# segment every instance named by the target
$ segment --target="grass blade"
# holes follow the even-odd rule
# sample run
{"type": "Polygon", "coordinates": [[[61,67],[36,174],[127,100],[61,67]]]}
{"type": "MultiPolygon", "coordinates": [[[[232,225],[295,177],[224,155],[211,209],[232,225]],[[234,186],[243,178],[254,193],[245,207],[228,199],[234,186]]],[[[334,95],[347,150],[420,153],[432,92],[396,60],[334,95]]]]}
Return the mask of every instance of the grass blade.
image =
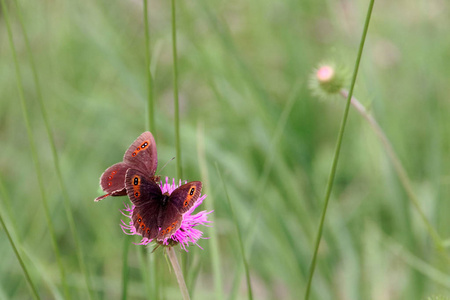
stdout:
{"type": "Polygon", "coordinates": [[[90,276],[86,266],[80,239],[75,224],[73,215],[70,204],[69,195],[65,184],[63,178],[60,166],[60,163],[55,143],[44,102],[39,78],[36,66],[24,21],[21,10],[20,5],[17,0],[15,0],[20,24],[22,29],[27,50],[31,66],[39,106],[45,126],[52,154],[54,165],[56,171],[59,184],[61,188],[64,201],[64,206],[71,233],[72,233],[74,239],[78,262],[79,262],[81,271],[84,275],[87,290],[90,298],[93,299],[90,276]]]}
{"type": "MultiPolygon", "coordinates": [[[[211,259],[213,274],[215,295],[215,299],[219,300],[223,299],[223,286],[220,260],[220,256],[221,258],[218,241],[218,236],[216,226],[212,226],[208,227],[208,231],[210,239],[211,250],[209,250],[211,259]]],[[[204,133],[203,126],[199,125],[197,131],[198,158],[200,166],[201,172],[202,181],[204,182],[206,187],[211,187],[210,183],[209,178],[207,165],[205,156],[205,152],[204,133]]],[[[212,199],[211,195],[209,195],[209,201],[205,202],[206,209],[209,211],[214,211],[214,202],[212,199]]],[[[211,221],[214,221],[213,216],[214,215],[210,215],[211,221]]]]}
{"type": "Polygon", "coordinates": [[[45,191],[44,187],[43,178],[33,137],[33,132],[31,128],[29,116],[27,110],[27,106],[24,97],[24,91],[20,69],[13,37],[13,35],[9,18],[9,13],[6,5],[5,0],[1,0],[2,8],[4,15],[12,54],[15,67],[16,79],[20,102],[29,141],[32,158],[34,164],[41,196],[42,203],[44,208],[45,216],[51,239],[52,246],[54,251],[57,263],[60,271],[61,281],[66,299],[71,299],[69,292],[66,279],[65,271],[63,266],[59,249],[57,242],[53,223],[51,219],[45,191]]]}
{"type": "Polygon", "coordinates": [[[147,90],[148,94],[147,101],[147,127],[149,131],[154,132],[155,129],[154,110],[153,84],[153,80],[150,66],[151,61],[150,56],[151,58],[150,51],[150,37],[149,30],[148,7],[148,0],[143,0],[144,31],[145,33],[145,52],[147,81],[147,90]]]}
{"type": "Polygon", "coordinates": [[[0,222],[4,230],[16,256],[24,273],[27,282],[31,290],[34,299],[40,299],[40,297],[35,287],[22,258],[20,252],[19,254],[18,248],[16,244],[12,238],[6,225],[3,218],[1,210],[0,211],[0,222]]]}
{"type": "Polygon", "coordinates": [[[240,250],[243,261],[245,272],[247,282],[248,298],[250,300],[254,299],[253,298],[252,291],[251,282],[248,264],[245,253],[241,233],[236,215],[234,212],[228,193],[226,186],[221,173],[217,164],[216,163],[216,168],[223,185],[225,196],[229,205],[232,215],[236,230],[237,233],[240,250]]]}
{"type": "MultiPolygon", "coordinates": [[[[292,111],[300,91],[302,84],[298,80],[294,85],[285,104],[282,112],[275,127],[274,133],[267,151],[267,155],[264,161],[262,173],[257,182],[255,192],[255,203],[257,203],[261,198],[265,191],[265,187],[269,178],[270,172],[272,171],[275,161],[276,147],[279,143],[292,111]]],[[[257,220],[250,223],[247,231],[246,246],[247,258],[249,259],[251,254],[251,250],[254,240],[255,233],[258,227],[258,219],[260,214],[261,206],[259,205],[255,205],[251,215],[250,220],[257,220]]],[[[238,268],[234,276],[235,280],[233,280],[232,290],[229,299],[235,299],[239,286],[242,269],[238,268]]]]}
{"type": "Polygon", "coordinates": [[[122,278],[122,293],[121,298],[122,300],[126,300],[127,298],[128,284],[129,271],[128,264],[128,256],[130,244],[130,240],[126,236],[124,239],[123,251],[122,278]]]}
{"type": "Polygon", "coordinates": [[[176,23],[176,11],[175,0],[171,0],[171,5],[172,27],[172,39],[173,61],[173,72],[174,88],[173,86],[174,94],[174,104],[175,136],[176,158],[177,177],[182,180],[182,168],[181,149],[180,138],[179,105],[178,78],[178,71],[177,48],[176,23]]]}
{"type": "Polygon", "coordinates": [[[326,193],[321,217],[315,243],[315,247],[311,263],[307,285],[305,293],[305,300],[309,299],[312,280],[314,274],[316,263],[318,250],[322,235],[324,222],[331,193],[333,185],[342,142],[346,124],[350,106],[351,98],[354,88],[359,68],[359,66],[369,25],[374,3],[374,0],[370,0],[369,6],[366,17],[365,22],[354,69],[351,84],[343,117],[338,136],[334,157],[328,181],[326,189],[326,193]]]}

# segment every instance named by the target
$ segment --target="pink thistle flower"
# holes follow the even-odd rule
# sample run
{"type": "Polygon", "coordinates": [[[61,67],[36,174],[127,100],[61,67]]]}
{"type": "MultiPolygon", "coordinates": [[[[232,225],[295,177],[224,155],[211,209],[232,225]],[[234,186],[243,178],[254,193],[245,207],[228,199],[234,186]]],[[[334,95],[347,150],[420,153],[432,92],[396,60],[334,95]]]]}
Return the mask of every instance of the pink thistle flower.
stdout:
{"type": "MultiPolygon", "coordinates": [[[[155,239],[142,238],[140,242],[136,245],[147,245],[154,240],[160,245],[172,247],[177,244],[180,244],[181,248],[187,252],[188,252],[187,247],[189,246],[189,242],[196,245],[203,250],[196,242],[203,236],[203,232],[193,227],[200,225],[203,225],[209,227],[207,224],[212,222],[207,220],[207,215],[214,211],[201,211],[196,214],[192,214],[197,207],[202,204],[203,201],[208,195],[201,195],[194,204],[187,212],[183,214],[180,228],[173,234],[170,237],[166,238],[162,241],[158,241],[155,239]]],[[[131,205],[124,204],[126,208],[120,212],[126,217],[129,218],[128,223],[122,220],[120,225],[124,233],[130,235],[142,235],[136,231],[136,227],[132,218],[134,208],[135,210],[135,205],[131,205]]],[[[182,185],[182,181],[180,179],[177,186],[174,178],[170,184],[167,176],[164,184],[161,180],[160,185],[163,194],[167,193],[169,195],[177,188],[182,185]]]]}

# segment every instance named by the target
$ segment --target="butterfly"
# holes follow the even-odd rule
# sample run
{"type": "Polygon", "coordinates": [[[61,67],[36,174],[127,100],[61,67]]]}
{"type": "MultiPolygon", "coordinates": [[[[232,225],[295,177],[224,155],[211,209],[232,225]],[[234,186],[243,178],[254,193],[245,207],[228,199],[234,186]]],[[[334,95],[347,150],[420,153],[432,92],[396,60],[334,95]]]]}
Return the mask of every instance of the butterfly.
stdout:
{"type": "Polygon", "coordinates": [[[137,233],[148,239],[156,239],[159,241],[169,238],[181,227],[183,216],[195,203],[199,198],[201,193],[202,185],[201,181],[195,181],[184,184],[174,190],[170,195],[167,193],[162,193],[161,187],[157,183],[159,177],[155,175],[157,167],[157,154],[155,141],[152,134],[148,131],[141,134],[132,144],[124,154],[123,162],[117,163],[107,169],[100,177],[100,186],[106,194],[96,198],[95,201],[99,201],[109,196],[121,196],[128,195],[134,206],[132,214],[132,221],[137,233]]]}
{"type": "Polygon", "coordinates": [[[167,193],[162,193],[160,186],[143,172],[136,169],[130,168],[126,173],[125,185],[128,196],[135,207],[132,213],[132,221],[137,233],[148,239],[156,239],[163,242],[166,238],[170,238],[181,226],[183,216],[194,204],[198,200],[201,193],[202,185],[200,181],[189,182],[175,189],[170,195],[167,193]]]}
{"type": "Polygon", "coordinates": [[[139,136],[131,145],[125,153],[122,162],[117,163],[106,169],[106,171],[100,176],[100,185],[102,189],[106,194],[96,198],[95,201],[99,201],[109,196],[122,196],[127,195],[125,184],[125,177],[128,169],[133,168],[143,172],[154,181],[158,181],[159,177],[155,177],[157,166],[157,155],[156,144],[153,136],[148,130],[139,136]]]}

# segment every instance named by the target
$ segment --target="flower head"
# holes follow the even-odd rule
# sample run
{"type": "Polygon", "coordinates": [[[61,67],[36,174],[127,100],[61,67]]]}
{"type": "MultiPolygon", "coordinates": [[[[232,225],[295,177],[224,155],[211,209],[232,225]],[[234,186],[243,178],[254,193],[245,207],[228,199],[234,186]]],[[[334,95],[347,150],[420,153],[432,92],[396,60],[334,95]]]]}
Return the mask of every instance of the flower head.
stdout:
{"type": "Polygon", "coordinates": [[[330,96],[337,95],[344,86],[348,79],[348,73],[343,67],[339,67],[332,63],[322,63],[314,70],[310,77],[309,86],[315,95],[321,98],[329,98],[330,96]]]}
{"type": "MultiPolygon", "coordinates": [[[[180,228],[177,230],[169,237],[161,241],[154,239],[149,239],[144,236],[138,245],[147,245],[151,242],[154,241],[160,245],[172,247],[178,243],[186,252],[190,242],[201,248],[197,243],[198,239],[202,238],[203,232],[193,227],[200,225],[209,226],[206,224],[212,222],[207,220],[207,215],[213,211],[201,211],[196,214],[192,214],[196,208],[200,205],[207,196],[201,194],[195,203],[187,212],[183,214],[180,228]]],[[[136,205],[129,205],[125,204],[125,209],[121,211],[123,215],[129,218],[128,222],[122,221],[121,227],[124,233],[131,235],[142,235],[137,231],[132,216],[136,205]]],[[[169,179],[166,177],[165,183],[160,182],[161,192],[164,194],[170,195],[175,189],[182,185],[181,179],[177,186],[174,178],[170,184],[169,179]]]]}

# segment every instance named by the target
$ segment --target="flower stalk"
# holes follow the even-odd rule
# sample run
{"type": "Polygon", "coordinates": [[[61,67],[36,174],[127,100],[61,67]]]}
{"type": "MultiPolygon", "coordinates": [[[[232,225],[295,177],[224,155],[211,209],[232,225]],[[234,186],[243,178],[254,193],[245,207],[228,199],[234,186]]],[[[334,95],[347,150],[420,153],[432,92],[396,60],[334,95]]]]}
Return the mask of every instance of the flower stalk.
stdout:
{"type": "Polygon", "coordinates": [[[186,284],[183,275],[183,273],[178,262],[178,260],[175,252],[173,248],[174,247],[166,247],[166,252],[172,265],[174,271],[176,276],[177,280],[183,299],[184,300],[190,300],[190,298],[186,284]]]}
{"type": "MultiPolygon", "coordinates": [[[[373,116],[369,114],[365,108],[353,95],[351,98],[351,105],[357,110],[360,115],[366,119],[380,140],[394,166],[394,169],[398,176],[402,185],[404,188],[409,198],[419,214],[427,229],[435,244],[440,251],[444,251],[444,245],[442,240],[438,233],[435,230],[427,218],[424,212],[420,206],[419,201],[413,190],[411,182],[404,168],[386,135],[373,116]]],[[[348,91],[342,89],[339,94],[346,99],[348,96],[348,91]]],[[[450,261],[448,257],[446,261],[450,261]]]]}

